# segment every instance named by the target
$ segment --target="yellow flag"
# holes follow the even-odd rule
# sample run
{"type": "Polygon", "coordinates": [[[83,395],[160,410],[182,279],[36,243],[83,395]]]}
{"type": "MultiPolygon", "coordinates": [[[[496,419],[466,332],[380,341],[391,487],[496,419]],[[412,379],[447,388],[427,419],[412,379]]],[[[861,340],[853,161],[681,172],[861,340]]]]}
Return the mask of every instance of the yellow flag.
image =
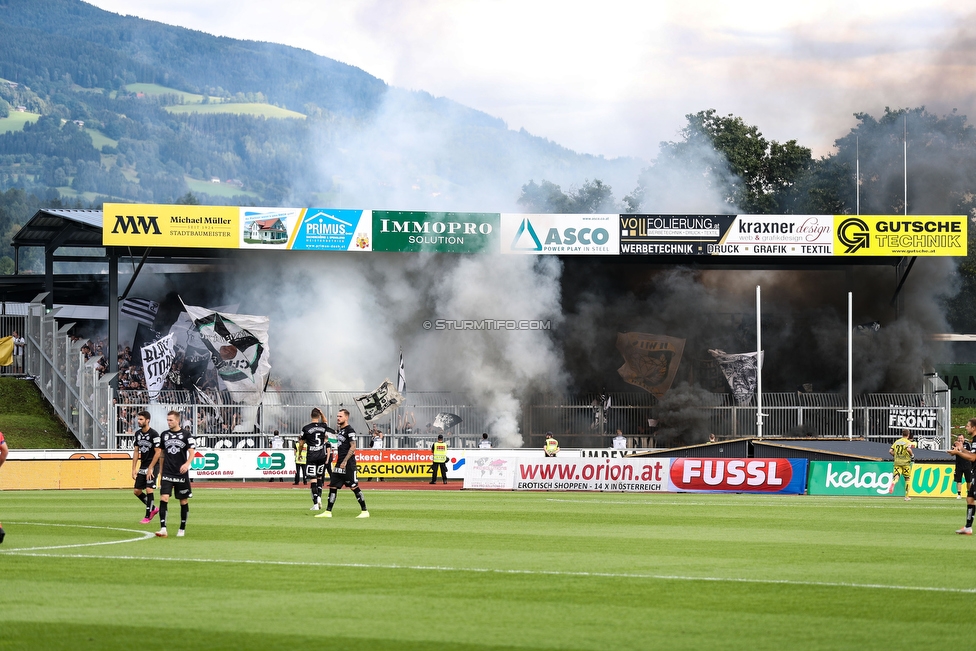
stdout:
{"type": "Polygon", "coordinates": [[[0,338],[0,366],[10,366],[13,362],[13,353],[14,345],[12,336],[0,338]]]}

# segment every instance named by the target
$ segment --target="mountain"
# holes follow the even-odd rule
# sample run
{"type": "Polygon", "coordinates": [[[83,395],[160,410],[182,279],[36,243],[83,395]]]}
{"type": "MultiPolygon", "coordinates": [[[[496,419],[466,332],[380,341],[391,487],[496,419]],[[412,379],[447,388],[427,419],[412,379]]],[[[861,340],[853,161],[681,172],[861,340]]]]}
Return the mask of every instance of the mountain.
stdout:
{"type": "MultiPolygon", "coordinates": [[[[510,129],[502,120],[442,97],[394,88],[361,69],[293,47],[227,38],[108,12],[76,0],[0,0],[0,191],[19,188],[48,202],[99,206],[106,199],[145,202],[174,202],[190,192],[201,202],[258,205],[337,205],[375,208],[500,211],[514,208],[523,183],[545,179],[568,187],[596,177],[613,186],[620,197],[633,189],[642,161],[578,154],[546,139],[510,129]]],[[[10,229],[0,208],[0,235],[10,229]]]]}

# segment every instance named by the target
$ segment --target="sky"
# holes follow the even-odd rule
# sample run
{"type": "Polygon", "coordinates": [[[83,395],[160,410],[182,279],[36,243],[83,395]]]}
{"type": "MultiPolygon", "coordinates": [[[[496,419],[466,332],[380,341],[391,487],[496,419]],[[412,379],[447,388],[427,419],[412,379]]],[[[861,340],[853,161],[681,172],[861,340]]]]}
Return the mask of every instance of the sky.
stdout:
{"type": "Polygon", "coordinates": [[[782,3],[748,0],[733,3],[698,0],[625,1],[445,0],[89,0],[100,8],[229,37],[287,44],[354,65],[397,87],[443,96],[503,119],[512,130],[521,128],[582,153],[654,159],[661,140],[677,140],[686,115],[713,107],[720,114],[734,114],[757,126],[766,137],[782,142],[793,138],[822,156],[855,124],[855,111],[879,116],[885,109],[924,105],[940,115],[954,109],[976,117],[976,26],[976,12],[965,4],[930,0],[805,1],[782,3]]]}

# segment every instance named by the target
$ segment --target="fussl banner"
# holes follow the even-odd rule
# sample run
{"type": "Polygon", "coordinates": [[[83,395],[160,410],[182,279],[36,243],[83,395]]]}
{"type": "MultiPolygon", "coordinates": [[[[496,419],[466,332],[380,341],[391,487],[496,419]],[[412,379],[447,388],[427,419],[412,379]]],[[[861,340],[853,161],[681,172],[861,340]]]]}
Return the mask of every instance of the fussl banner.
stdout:
{"type": "Polygon", "coordinates": [[[671,463],[667,489],[676,492],[745,492],[791,494],[803,494],[806,484],[807,460],[803,459],[689,458],[678,458],[671,463]]]}

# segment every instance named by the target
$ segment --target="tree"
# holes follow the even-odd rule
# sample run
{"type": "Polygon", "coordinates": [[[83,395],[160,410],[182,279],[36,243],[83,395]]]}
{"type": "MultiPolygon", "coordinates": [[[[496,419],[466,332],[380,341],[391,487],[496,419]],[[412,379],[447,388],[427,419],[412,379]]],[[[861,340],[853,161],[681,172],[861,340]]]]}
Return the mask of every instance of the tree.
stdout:
{"type": "Polygon", "coordinates": [[[795,139],[782,143],[767,140],[756,126],[746,124],[742,118],[731,115],[719,116],[713,108],[686,116],[687,124],[681,131],[682,140],[675,142],[662,142],[660,155],[653,165],[643,171],[635,191],[623,199],[633,213],[643,208],[656,210],[655,205],[663,205],[668,210],[684,196],[691,206],[704,195],[705,199],[717,209],[736,210],[747,213],[785,212],[795,201],[796,183],[812,164],[810,148],[799,146],[795,139]]]}
{"type": "Polygon", "coordinates": [[[582,186],[567,193],[563,192],[560,186],[543,179],[539,185],[532,180],[523,186],[517,202],[529,212],[557,214],[599,213],[618,212],[619,208],[614,201],[611,187],[605,184],[599,178],[592,181],[586,179],[582,186]]]}

